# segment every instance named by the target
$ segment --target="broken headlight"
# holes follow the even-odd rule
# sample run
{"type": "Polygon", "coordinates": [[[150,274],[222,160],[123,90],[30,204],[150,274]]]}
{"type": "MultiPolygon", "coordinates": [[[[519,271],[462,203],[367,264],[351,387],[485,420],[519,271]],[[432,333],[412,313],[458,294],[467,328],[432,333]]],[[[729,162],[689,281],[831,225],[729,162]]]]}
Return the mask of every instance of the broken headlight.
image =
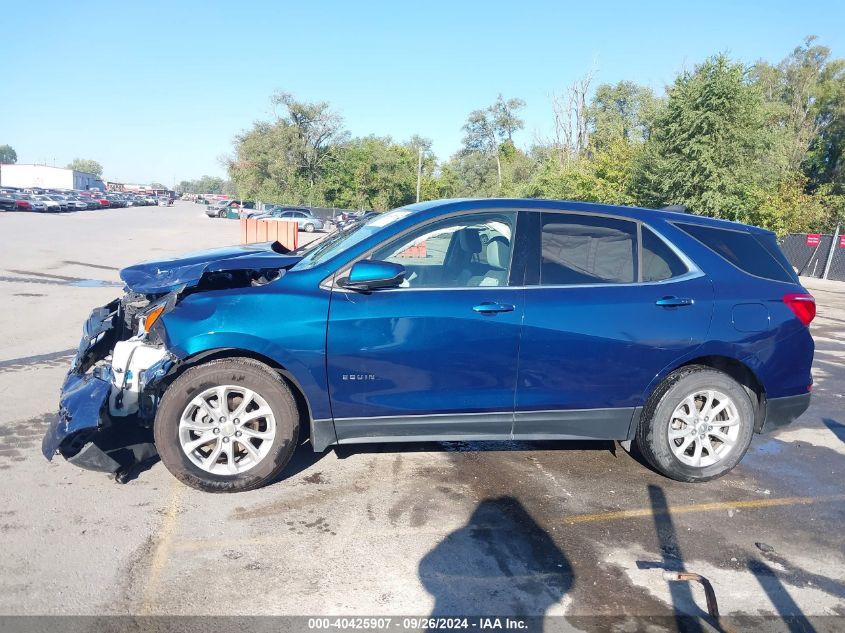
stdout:
{"type": "Polygon", "coordinates": [[[146,337],[150,335],[153,327],[161,316],[173,309],[177,301],[178,296],[176,292],[172,292],[149,304],[140,317],[138,321],[138,330],[137,334],[142,337],[146,337]]]}

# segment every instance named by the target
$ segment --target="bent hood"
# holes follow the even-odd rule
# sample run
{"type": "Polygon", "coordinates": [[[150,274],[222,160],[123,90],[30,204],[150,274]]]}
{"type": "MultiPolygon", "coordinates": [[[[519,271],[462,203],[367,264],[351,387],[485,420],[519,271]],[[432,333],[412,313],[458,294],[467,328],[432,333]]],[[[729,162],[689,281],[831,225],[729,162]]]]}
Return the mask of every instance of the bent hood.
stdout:
{"type": "Polygon", "coordinates": [[[290,254],[289,250],[278,242],[269,242],[198,251],[171,259],[148,261],[125,268],[120,271],[120,276],[129,290],[143,294],[157,294],[179,291],[187,287],[195,286],[205,273],[239,270],[289,269],[303,258],[290,254]]]}

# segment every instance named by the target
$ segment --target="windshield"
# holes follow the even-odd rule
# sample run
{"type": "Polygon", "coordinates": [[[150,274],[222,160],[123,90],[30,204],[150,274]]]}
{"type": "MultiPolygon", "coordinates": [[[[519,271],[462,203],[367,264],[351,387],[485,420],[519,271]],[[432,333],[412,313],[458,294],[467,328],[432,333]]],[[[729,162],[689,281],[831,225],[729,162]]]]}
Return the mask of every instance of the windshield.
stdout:
{"type": "Polygon", "coordinates": [[[315,241],[297,249],[293,252],[305,256],[296,266],[295,269],[302,270],[309,269],[352,247],[376,233],[386,226],[410,215],[412,211],[400,209],[377,215],[365,222],[359,223],[344,231],[338,231],[321,240],[315,241]]]}

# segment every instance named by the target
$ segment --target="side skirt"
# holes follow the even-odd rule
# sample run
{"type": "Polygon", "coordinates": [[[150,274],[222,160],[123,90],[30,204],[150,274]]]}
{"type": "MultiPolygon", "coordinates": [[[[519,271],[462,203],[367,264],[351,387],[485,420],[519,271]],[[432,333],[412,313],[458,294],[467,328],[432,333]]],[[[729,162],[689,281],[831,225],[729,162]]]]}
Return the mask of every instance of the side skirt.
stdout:
{"type": "Polygon", "coordinates": [[[632,439],[642,407],[621,408],[537,411],[509,413],[467,413],[335,419],[333,426],[331,420],[314,420],[312,427],[312,444],[317,452],[332,444],[374,443],[379,442],[512,440],[625,440],[632,439]]]}

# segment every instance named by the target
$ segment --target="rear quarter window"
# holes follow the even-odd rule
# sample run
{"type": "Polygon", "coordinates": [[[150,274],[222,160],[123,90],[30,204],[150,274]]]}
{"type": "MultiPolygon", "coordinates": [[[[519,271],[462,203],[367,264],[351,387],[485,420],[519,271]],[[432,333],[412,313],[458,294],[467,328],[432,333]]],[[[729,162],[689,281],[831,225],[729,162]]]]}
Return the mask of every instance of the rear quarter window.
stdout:
{"type": "Polygon", "coordinates": [[[798,279],[776,242],[773,234],[756,234],[745,231],[698,225],[675,223],[677,227],[741,270],[752,275],[776,281],[797,283],[798,279]]]}

